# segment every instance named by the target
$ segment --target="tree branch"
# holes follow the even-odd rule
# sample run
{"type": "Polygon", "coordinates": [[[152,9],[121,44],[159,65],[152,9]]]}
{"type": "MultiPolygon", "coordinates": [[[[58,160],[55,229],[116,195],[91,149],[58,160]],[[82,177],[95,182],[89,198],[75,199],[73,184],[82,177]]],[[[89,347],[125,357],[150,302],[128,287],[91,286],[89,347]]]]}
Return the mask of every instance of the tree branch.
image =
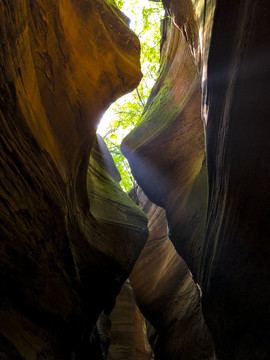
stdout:
{"type": "Polygon", "coordinates": [[[142,99],[139,93],[138,88],[136,88],[136,91],[140,102],[143,107],[145,107],[145,104],[142,99]]]}

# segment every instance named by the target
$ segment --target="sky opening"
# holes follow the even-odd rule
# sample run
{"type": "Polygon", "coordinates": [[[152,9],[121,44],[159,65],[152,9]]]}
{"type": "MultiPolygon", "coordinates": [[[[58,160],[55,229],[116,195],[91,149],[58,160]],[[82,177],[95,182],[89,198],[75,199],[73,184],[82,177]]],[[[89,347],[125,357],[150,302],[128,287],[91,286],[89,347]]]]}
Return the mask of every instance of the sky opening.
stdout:
{"type": "Polygon", "coordinates": [[[127,161],[122,154],[120,149],[120,145],[124,137],[132,130],[142,114],[145,105],[158,74],[160,60],[159,56],[160,44],[160,26],[161,20],[164,16],[164,11],[161,2],[141,0],[116,0],[117,5],[125,15],[129,17],[130,21],[130,27],[140,39],[141,47],[141,65],[143,77],[138,87],[132,92],[122,97],[110,106],[100,121],[97,131],[104,139],[113,157],[122,179],[120,183],[121,187],[126,191],[128,191],[135,186],[135,181],[132,175],[127,161]]]}

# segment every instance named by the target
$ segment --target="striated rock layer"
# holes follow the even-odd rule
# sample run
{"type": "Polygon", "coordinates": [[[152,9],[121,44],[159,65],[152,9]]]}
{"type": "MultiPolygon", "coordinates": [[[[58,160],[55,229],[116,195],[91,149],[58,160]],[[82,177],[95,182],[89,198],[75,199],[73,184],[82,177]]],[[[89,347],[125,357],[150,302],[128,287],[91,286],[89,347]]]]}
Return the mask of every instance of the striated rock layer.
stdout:
{"type": "Polygon", "coordinates": [[[269,124],[270,106],[268,99],[270,92],[269,72],[270,46],[269,5],[267,1],[215,1],[163,0],[170,17],[163,28],[162,69],[138,127],[124,141],[122,148],[129,160],[134,174],[143,190],[150,199],[166,209],[171,238],[178,252],[182,255],[202,289],[203,312],[214,339],[218,359],[269,359],[270,351],[267,338],[269,333],[269,232],[270,194],[269,188],[270,172],[269,124]],[[204,137],[206,145],[206,164],[204,160],[204,137]],[[205,126],[203,130],[200,112],[205,126]]]}
{"type": "Polygon", "coordinates": [[[149,238],[136,263],[130,276],[130,281],[126,282],[116,300],[116,304],[110,316],[111,324],[111,341],[107,359],[114,360],[127,359],[139,359],[146,360],[152,358],[152,353],[149,342],[154,352],[153,359],[194,359],[215,359],[215,355],[212,341],[202,315],[200,300],[200,291],[194,282],[190,273],[185,263],[176,251],[168,236],[167,229],[167,223],[164,209],[157,206],[147,199],[141,190],[133,190],[131,196],[146,214],[148,218],[149,238]]]}
{"type": "Polygon", "coordinates": [[[200,106],[201,96],[199,80],[195,63],[189,45],[177,26],[175,26],[171,19],[166,18],[163,25],[162,65],[160,75],[152,91],[144,113],[138,125],[125,139],[122,145],[122,150],[130,162],[133,173],[148,198],[156,204],[165,208],[170,228],[170,237],[177,233],[178,240],[174,242],[176,248],[183,257],[194,275],[198,272],[199,263],[197,263],[199,248],[205,224],[207,196],[207,175],[205,163],[204,131],[201,119],[201,110],[200,106]],[[191,241],[194,245],[191,253],[190,248],[191,241]]]}
{"type": "Polygon", "coordinates": [[[270,177],[270,149],[269,145],[270,127],[269,121],[270,109],[268,98],[270,91],[270,48],[269,3],[265,1],[260,2],[248,1],[238,3],[217,1],[209,54],[207,80],[205,85],[203,102],[205,115],[209,190],[209,202],[206,233],[206,242],[202,264],[201,281],[205,292],[204,307],[209,325],[213,330],[220,352],[220,359],[234,358],[239,359],[269,359],[270,351],[268,338],[270,329],[269,316],[269,247],[270,229],[269,225],[270,201],[269,181],[270,177]]]}
{"type": "Polygon", "coordinates": [[[155,359],[194,359],[215,359],[212,341],[202,315],[199,289],[194,282],[186,264],[176,251],[168,236],[168,230],[165,211],[148,200],[140,189],[137,200],[140,207],[147,215],[148,219],[149,237],[145,246],[136,263],[130,276],[131,283],[136,301],[143,314],[154,327],[155,331],[148,331],[148,335],[155,354],[155,359]]]}
{"type": "Polygon", "coordinates": [[[123,286],[117,298],[115,307],[114,308],[110,315],[111,325],[111,339],[107,357],[106,360],[124,360],[128,359],[133,360],[152,360],[153,353],[147,338],[146,321],[141,312],[136,304],[134,297],[134,293],[129,281],[128,279],[123,286]]]}
{"type": "Polygon", "coordinates": [[[1,35],[0,70],[0,145],[1,149],[0,168],[0,226],[1,232],[0,261],[1,266],[0,329],[0,359],[101,359],[104,355],[100,347],[95,324],[102,310],[108,313],[113,306],[115,297],[130,272],[147,238],[147,219],[115,182],[117,177],[112,160],[105,150],[101,140],[95,140],[95,130],[99,118],[113,100],[137,86],[141,77],[139,61],[139,41],[127,27],[124,17],[108,2],[101,0],[86,1],[82,0],[20,1],[0,1],[0,31],[1,35]],[[90,149],[94,150],[88,167],[90,149]],[[107,211],[102,213],[104,206],[107,211]]]}

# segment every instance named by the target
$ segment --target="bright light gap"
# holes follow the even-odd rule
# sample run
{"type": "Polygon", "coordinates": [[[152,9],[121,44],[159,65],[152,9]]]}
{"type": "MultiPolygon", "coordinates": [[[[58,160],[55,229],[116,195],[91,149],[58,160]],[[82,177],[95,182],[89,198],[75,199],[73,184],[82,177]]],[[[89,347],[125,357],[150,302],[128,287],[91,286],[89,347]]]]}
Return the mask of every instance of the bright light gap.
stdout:
{"type": "Polygon", "coordinates": [[[123,139],[133,128],[139,119],[151,90],[155,82],[159,67],[160,22],[164,15],[164,11],[161,3],[151,1],[139,0],[128,0],[130,1],[115,0],[122,12],[130,18],[130,28],[136,33],[140,40],[141,44],[141,66],[143,75],[143,79],[137,89],[130,93],[123,96],[110,106],[100,121],[97,131],[104,139],[113,157],[122,179],[120,184],[125,191],[129,191],[135,184],[127,161],[120,152],[120,145],[123,139]],[[141,100],[139,99],[138,92],[139,92],[141,100]]]}

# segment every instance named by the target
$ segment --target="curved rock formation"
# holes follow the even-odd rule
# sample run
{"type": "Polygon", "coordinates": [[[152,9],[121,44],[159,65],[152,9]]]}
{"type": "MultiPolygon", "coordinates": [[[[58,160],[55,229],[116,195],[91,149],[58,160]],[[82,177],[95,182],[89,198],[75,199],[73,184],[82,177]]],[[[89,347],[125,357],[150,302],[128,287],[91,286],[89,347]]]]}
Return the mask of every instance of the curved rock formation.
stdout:
{"type": "Polygon", "coordinates": [[[147,221],[144,215],[120,189],[114,180],[115,174],[112,163],[102,144],[95,141],[95,130],[99,118],[113,100],[137,86],[141,77],[139,61],[139,41],[127,27],[124,17],[108,2],[101,0],[81,0],[41,1],[0,1],[0,19],[1,47],[0,68],[1,104],[0,141],[1,151],[0,168],[1,284],[0,339],[0,357],[4,359],[101,359],[103,355],[97,345],[95,324],[101,311],[110,312],[116,295],[127,277],[147,238],[147,221]],[[89,155],[94,140],[94,145],[88,176],[88,196],[86,183],[89,155]],[[105,203],[107,211],[105,215],[99,211],[105,203]]]}
{"type": "Polygon", "coordinates": [[[162,50],[162,57],[163,61],[161,73],[152,91],[144,113],[138,125],[125,139],[122,145],[123,152],[129,160],[133,174],[148,198],[156,204],[165,208],[167,213],[171,236],[177,233],[175,245],[180,254],[184,257],[193,274],[197,274],[199,250],[196,243],[201,241],[205,223],[207,194],[206,184],[207,178],[205,163],[204,133],[200,106],[201,96],[199,80],[194,59],[189,46],[179,29],[172,22],[168,17],[164,22],[164,36],[162,50]],[[194,244],[193,252],[190,253],[191,236],[194,244]],[[180,243],[181,249],[177,248],[180,243]]]}
{"type": "Polygon", "coordinates": [[[128,279],[123,286],[117,298],[115,307],[110,315],[110,319],[112,324],[111,329],[111,339],[108,353],[107,360],[124,360],[128,359],[141,360],[152,360],[152,350],[147,340],[146,325],[146,321],[136,304],[133,291],[128,279]]]}
{"type": "Polygon", "coordinates": [[[130,283],[126,282],[117,298],[115,307],[110,315],[111,325],[111,343],[109,349],[108,360],[131,359],[140,359],[144,360],[151,359],[151,352],[148,340],[154,351],[154,359],[209,359],[215,359],[212,341],[203,319],[200,301],[200,290],[195,284],[185,263],[177,253],[167,234],[167,223],[164,209],[157,206],[148,200],[141,190],[133,190],[131,196],[148,216],[149,238],[136,263],[130,276],[130,283]]]}
{"type": "MultiPolygon", "coordinates": [[[[121,287],[129,275],[146,241],[148,233],[146,217],[122,191],[117,183],[119,176],[104,143],[95,133],[99,118],[116,98],[133,89],[140,82],[139,41],[126,25],[127,18],[113,5],[113,0],[24,0],[12,1],[0,0],[0,148],[0,224],[1,234],[0,257],[0,358],[16,360],[65,360],[104,359],[108,348],[110,322],[108,318],[121,287]]],[[[269,246],[270,114],[270,46],[269,5],[268,1],[204,0],[163,0],[169,16],[163,23],[162,64],[160,76],[153,90],[140,123],[126,139],[122,147],[130,162],[134,175],[148,198],[166,209],[170,238],[202,289],[203,313],[213,338],[218,360],[269,360],[269,246]]],[[[184,263],[179,259],[168,241],[164,229],[159,232],[166,244],[156,241],[154,250],[150,239],[131,276],[135,296],[142,311],[157,329],[146,324],[148,337],[158,359],[198,358],[211,359],[213,353],[200,311],[199,294],[184,263]],[[146,260],[158,269],[151,281],[145,274],[146,260]]],[[[150,355],[141,326],[144,321],[136,306],[130,289],[123,288],[127,308],[132,309],[136,328],[132,336],[137,337],[145,359],[150,355]]],[[[153,228],[150,221],[150,230],[159,231],[159,222],[153,228]]],[[[112,318],[121,312],[116,304],[112,318]]],[[[119,356],[112,347],[109,356],[119,356]]],[[[117,337],[112,336],[112,346],[117,343],[117,337]]],[[[127,356],[139,356],[136,350],[127,356]]]]}
{"type": "Polygon", "coordinates": [[[155,353],[155,359],[193,359],[215,359],[212,341],[202,315],[200,300],[200,292],[193,279],[184,261],[178,254],[169,238],[165,211],[148,200],[141,190],[138,190],[138,203],[141,209],[148,215],[149,238],[132,271],[130,279],[137,304],[144,315],[155,328],[155,333],[149,333],[150,340],[155,353]]]}
{"type": "Polygon", "coordinates": [[[270,151],[269,144],[270,128],[269,124],[270,106],[267,95],[270,91],[270,72],[269,68],[270,54],[270,28],[268,18],[270,11],[269,3],[263,1],[259,3],[248,1],[238,3],[217,1],[213,25],[209,55],[207,77],[204,92],[204,110],[206,126],[207,159],[209,182],[209,202],[206,233],[207,242],[204,248],[204,255],[202,263],[201,282],[205,290],[204,307],[208,323],[212,329],[221,359],[269,359],[270,351],[268,338],[270,329],[269,314],[269,247],[270,229],[268,220],[270,211],[270,193],[268,184],[270,179],[270,151]]]}
{"type": "Polygon", "coordinates": [[[267,337],[269,333],[269,232],[270,194],[268,184],[270,179],[269,158],[269,125],[270,107],[267,98],[270,91],[269,73],[270,47],[269,4],[265,1],[231,1],[163,0],[172,20],[164,30],[162,54],[162,71],[151,95],[141,120],[136,129],[127,136],[122,146],[123,151],[129,160],[135,177],[147,196],[157,204],[165,207],[170,230],[170,236],[178,252],[182,255],[202,289],[203,310],[210,330],[213,336],[217,353],[219,359],[268,359],[270,352],[267,337]],[[206,148],[206,165],[204,161],[204,134],[200,117],[201,111],[205,126],[206,148]]]}

